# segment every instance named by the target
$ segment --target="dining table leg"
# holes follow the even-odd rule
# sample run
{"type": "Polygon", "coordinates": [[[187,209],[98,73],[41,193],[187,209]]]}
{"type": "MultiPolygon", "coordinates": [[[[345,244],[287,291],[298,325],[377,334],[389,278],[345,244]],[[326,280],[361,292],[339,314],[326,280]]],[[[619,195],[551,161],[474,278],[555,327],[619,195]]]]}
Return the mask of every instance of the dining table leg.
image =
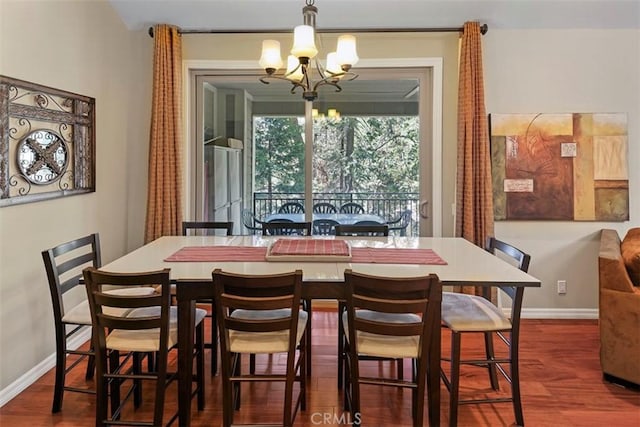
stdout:
{"type": "Polygon", "coordinates": [[[193,359],[193,344],[195,316],[195,301],[191,299],[181,299],[178,295],[178,382],[178,422],[181,427],[190,427],[192,379],[193,359]]]}

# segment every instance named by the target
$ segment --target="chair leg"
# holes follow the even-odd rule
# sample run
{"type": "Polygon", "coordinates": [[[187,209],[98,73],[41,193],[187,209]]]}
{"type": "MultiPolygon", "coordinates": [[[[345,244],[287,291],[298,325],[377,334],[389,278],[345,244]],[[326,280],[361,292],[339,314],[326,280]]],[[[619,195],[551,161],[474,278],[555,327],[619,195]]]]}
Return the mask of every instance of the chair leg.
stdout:
{"type": "Polygon", "coordinates": [[[162,421],[164,410],[165,393],[166,389],[167,369],[168,362],[166,350],[160,352],[163,356],[157,358],[156,362],[157,368],[154,413],[154,426],[162,426],[162,421]]]}
{"type": "MultiPolygon", "coordinates": [[[[110,386],[111,410],[112,417],[115,419],[119,419],[119,415],[117,415],[120,405],[120,385],[121,381],[113,377],[109,382],[110,386]]],[[[109,362],[109,372],[114,373],[118,369],[120,356],[118,351],[114,350],[110,351],[108,356],[109,362]]]]}
{"type": "Polygon", "coordinates": [[[404,378],[404,368],[403,363],[404,365],[404,360],[402,359],[396,359],[397,369],[397,379],[399,379],[400,380],[404,378]]]}
{"type": "MultiPolygon", "coordinates": [[[[493,332],[485,332],[484,335],[486,360],[495,360],[495,356],[493,342],[493,332]]],[[[487,363],[488,372],[492,388],[495,390],[499,390],[499,384],[497,376],[497,371],[496,367],[494,363],[487,363]]]]}
{"type": "Polygon", "coordinates": [[[308,333],[304,335],[306,335],[306,374],[309,378],[311,376],[312,368],[312,319],[313,315],[312,308],[312,301],[313,300],[309,299],[305,301],[306,307],[308,314],[308,318],[306,327],[308,333]]]}
{"type": "Polygon", "coordinates": [[[451,355],[452,353],[451,362],[450,387],[450,400],[449,423],[451,427],[457,426],[459,391],[460,356],[461,346],[461,334],[456,332],[452,331],[451,336],[451,355]]]}
{"type": "MultiPolygon", "coordinates": [[[[140,407],[142,400],[142,380],[138,379],[134,379],[134,406],[136,409],[140,407]]],[[[142,371],[142,353],[134,353],[132,363],[133,373],[136,375],[140,375],[142,371]]]]}
{"type": "Polygon", "coordinates": [[[511,336],[510,350],[511,362],[511,375],[512,383],[511,381],[513,404],[516,420],[516,424],[519,426],[524,426],[524,419],[521,400],[519,376],[519,348],[518,337],[512,333],[511,336]]]}
{"type": "Polygon", "coordinates": [[[92,329],[92,333],[90,342],[90,346],[89,351],[92,353],[88,356],[87,367],[85,377],[86,380],[90,380],[93,379],[95,370],[95,352],[93,344],[94,342],[93,331],[92,329]]]}
{"type": "Polygon", "coordinates": [[[108,385],[109,383],[105,377],[107,373],[107,367],[106,354],[97,357],[96,362],[96,369],[97,373],[96,384],[96,409],[95,411],[96,427],[99,427],[103,426],[108,417],[108,400],[109,396],[108,385]]]}
{"type": "MultiPolygon", "coordinates": [[[[197,393],[197,404],[198,410],[203,410],[205,405],[205,398],[204,357],[204,323],[202,322],[196,326],[196,338],[195,342],[196,350],[196,371],[197,393]]],[[[218,350],[212,347],[212,351],[215,352],[218,350]]]]}
{"type": "Polygon", "coordinates": [[[344,342],[345,336],[343,328],[342,314],[345,308],[345,303],[339,300],[338,307],[338,318],[337,325],[338,329],[337,333],[338,337],[338,356],[337,379],[337,384],[338,390],[342,389],[344,376],[344,371],[345,357],[344,353],[345,349],[344,342]]]}
{"type": "MultiPolygon", "coordinates": [[[[426,372],[422,372],[418,373],[416,368],[417,360],[413,358],[413,380],[417,385],[417,389],[414,389],[412,395],[415,399],[412,403],[413,415],[413,426],[416,427],[422,426],[424,422],[424,403],[425,399],[426,377],[426,372]]],[[[423,355],[420,357],[428,357],[427,355],[423,355]]]]}
{"type": "Polygon", "coordinates": [[[249,372],[251,375],[255,374],[256,362],[256,355],[254,354],[250,354],[249,359],[249,372]]]}
{"type": "Polygon", "coordinates": [[[217,374],[218,366],[218,335],[217,316],[215,312],[215,306],[212,302],[211,307],[211,376],[215,376],[217,374]]]}
{"type": "Polygon", "coordinates": [[[56,413],[61,410],[64,391],[66,368],[66,339],[63,331],[61,337],[59,333],[56,333],[56,366],[55,377],[54,394],[52,408],[52,413],[56,413]]]}

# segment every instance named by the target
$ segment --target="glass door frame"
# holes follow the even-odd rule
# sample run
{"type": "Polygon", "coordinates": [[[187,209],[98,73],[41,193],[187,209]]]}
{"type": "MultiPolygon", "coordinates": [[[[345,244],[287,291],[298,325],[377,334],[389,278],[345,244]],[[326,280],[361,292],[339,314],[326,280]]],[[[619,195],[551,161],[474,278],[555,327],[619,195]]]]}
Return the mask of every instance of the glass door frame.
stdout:
{"type": "MultiPolygon", "coordinates": [[[[442,148],[443,59],[440,57],[424,58],[363,59],[359,63],[359,68],[390,69],[403,69],[419,80],[420,90],[419,112],[420,118],[420,197],[419,203],[420,224],[420,236],[442,237],[442,148]]],[[[202,147],[195,142],[202,139],[202,118],[197,117],[198,88],[196,76],[212,73],[229,76],[259,76],[262,72],[256,68],[255,61],[198,60],[199,61],[183,61],[183,71],[184,87],[189,89],[184,91],[184,167],[185,173],[183,186],[185,218],[197,218],[201,215],[203,194],[202,177],[202,147]]],[[[305,194],[311,191],[311,170],[305,173],[305,194]]],[[[312,127],[312,122],[306,119],[305,127],[312,127]]],[[[311,159],[305,159],[305,165],[311,164],[311,159]]],[[[305,135],[313,134],[306,129],[305,135]]]]}

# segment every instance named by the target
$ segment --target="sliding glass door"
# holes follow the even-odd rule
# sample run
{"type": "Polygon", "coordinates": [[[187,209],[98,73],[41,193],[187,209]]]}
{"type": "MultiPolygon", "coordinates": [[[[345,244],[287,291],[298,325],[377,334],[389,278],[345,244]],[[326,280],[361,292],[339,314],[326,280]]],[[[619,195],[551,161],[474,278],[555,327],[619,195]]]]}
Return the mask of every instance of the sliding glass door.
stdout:
{"type": "Polygon", "coordinates": [[[255,76],[239,71],[219,72],[198,72],[192,79],[193,107],[191,116],[192,210],[198,220],[232,220],[239,224],[234,232],[245,234],[251,230],[241,225],[243,209],[262,221],[297,203],[306,211],[321,209],[361,213],[389,224],[396,235],[432,235],[432,111],[431,76],[428,68],[409,69],[358,69],[359,79],[343,84],[343,92],[336,93],[332,88],[323,89],[312,105],[311,120],[305,119],[305,103],[300,94],[291,94],[287,83],[260,84],[255,76]],[[312,165],[310,179],[305,177],[306,165],[312,165]]]}

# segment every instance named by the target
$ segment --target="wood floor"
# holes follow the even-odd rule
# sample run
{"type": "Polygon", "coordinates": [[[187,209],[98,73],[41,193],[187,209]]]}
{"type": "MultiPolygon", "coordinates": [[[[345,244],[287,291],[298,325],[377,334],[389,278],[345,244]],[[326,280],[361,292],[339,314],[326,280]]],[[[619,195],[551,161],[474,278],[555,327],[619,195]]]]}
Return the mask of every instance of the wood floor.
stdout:
{"type": "MultiPolygon", "coordinates": [[[[599,343],[597,321],[585,320],[523,320],[521,346],[521,383],[525,421],[528,426],[598,426],[619,426],[640,427],[640,392],[625,389],[603,381],[599,367],[598,352],[599,343]]],[[[336,311],[318,311],[313,314],[313,374],[309,385],[307,410],[297,414],[295,426],[348,425],[351,420],[342,411],[342,395],[338,392],[336,382],[336,311]]],[[[0,410],[0,426],[89,426],[94,424],[94,396],[66,392],[62,412],[54,415],[50,413],[53,382],[53,369],[0,410]]],[[[410,393],[370,386],[363,388],[362,421],[364,426],[411,426],[410,393]]],[[[281,419],[282,387],[256,384],[243,389],[242,408],[235,418],[236,423],[277,422],[281,419]]],[[[464,406],[459,409],[459,426],[510,426],[515,422],[510,404],[464,406]]],[[[221,422],[221,389],[218,377],[207,378],[206,410],[198,412],[193,404],[193,426],[218,426],[221,422]]],[[[482,393],[490,390],[484,370],[470,367],[464,371],[461,383],[461,397],[468,396],[475,391],[482,393]]],[[[279,370],[285,361],[278,357],[258,356],[258,368],[279,370]]],[[[176,385],[169,388],[165,409],[168,414],[176,409],[176,385]]],[[[448,393],[442,385],[442,425],[448,424],[448,393]]],[[[369,369],[392,373],[396,370],[390,363],[369,362],[369,369]]],[[[480,346],[480,339],[463,337],[463,350],[480,346]]],[[[79,370],[71,377],[74,384],[85,384],[84,375],[79,370]]],[[[443,352],[448,351],[449,335],[443,331],[443,352]]],[[[134,415],[143,418],[150,413],[146,405],[134,415]]],[[[509,386],[502,380],[501,385],[506,392],[509,386]]],[[[153,400],[148,395],[145,402],[153,400]]],[[[405,374],[410,372],[407,364],[405,374]]]]}

